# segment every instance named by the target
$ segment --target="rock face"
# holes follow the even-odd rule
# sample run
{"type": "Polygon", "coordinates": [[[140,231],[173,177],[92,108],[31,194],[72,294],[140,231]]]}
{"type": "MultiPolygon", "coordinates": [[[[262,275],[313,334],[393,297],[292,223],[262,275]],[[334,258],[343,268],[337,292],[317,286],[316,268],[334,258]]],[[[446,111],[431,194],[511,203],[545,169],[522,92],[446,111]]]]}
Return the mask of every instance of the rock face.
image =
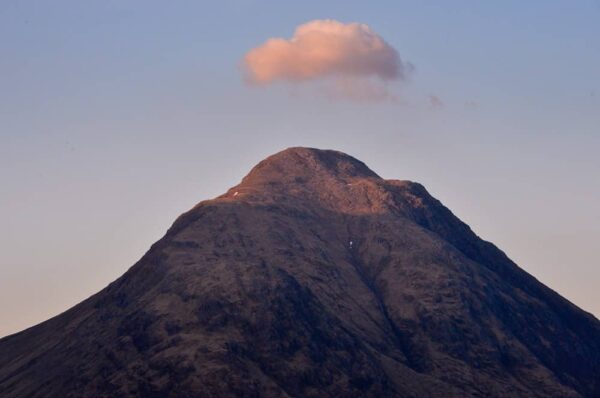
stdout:
{"type": "Polygon", "coordinates": [[[524,272],[492,244],[482,240],[420,185],[409,181],[383,180],[358,160],[339,152],[293,147],[263,160],[235,187],[216,199],[202,202],[178,218],[166,234],[127,273],[100,292],[62,314],[39,325],[0,340],[0,397],[512,397],[600,397],[600,322],[524,272]]]}

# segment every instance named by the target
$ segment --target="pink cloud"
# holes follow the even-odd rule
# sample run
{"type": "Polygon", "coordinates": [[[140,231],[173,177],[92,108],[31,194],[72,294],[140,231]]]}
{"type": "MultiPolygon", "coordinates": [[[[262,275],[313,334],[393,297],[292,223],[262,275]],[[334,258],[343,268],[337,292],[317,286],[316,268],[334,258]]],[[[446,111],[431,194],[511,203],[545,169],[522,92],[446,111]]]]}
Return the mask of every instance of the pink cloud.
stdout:
{"type": "Polygon", "coordinates": [[[410,67],[402,62],[397,51],[380,36],[365,24],[355,23],[346,24],[333,20],[314,20],[297,27],[291,39],[271,38],[262,45],[251,50],[244,56],[243,63],[247,82],[262,85],[278,81],[298,82],[321,79],[343,79],[343,89],[352,88],[352,95],[356,96],[356,87],[364,87],[368,90],[374,90],[372,85],[375,80],[385,84],[393,80],[403,79],[410,67]]]}

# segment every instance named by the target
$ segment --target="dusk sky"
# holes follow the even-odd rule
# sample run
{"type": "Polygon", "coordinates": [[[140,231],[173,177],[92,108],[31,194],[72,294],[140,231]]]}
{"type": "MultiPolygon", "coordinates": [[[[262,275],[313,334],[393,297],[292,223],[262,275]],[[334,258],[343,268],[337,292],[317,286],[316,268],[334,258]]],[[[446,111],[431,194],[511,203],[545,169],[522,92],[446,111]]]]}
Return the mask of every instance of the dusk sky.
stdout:
{"type": "Polygon", "coordinates": [[[521,267],[583,309],[600,317],[600,263],[597,252],[600,228],[600,1],[440,1],[418,2],[313,1],[293,2],[257,1],[1,1],[0,10],[0,337],[48,319],[102,289],[132,266],[180,214],[198,202],[219,195],[238,182],[260,159],[289,146],[306,146],[343,151],[363,161],[382,177],[419,181],[481,237],[496,244],[521,267]]]}

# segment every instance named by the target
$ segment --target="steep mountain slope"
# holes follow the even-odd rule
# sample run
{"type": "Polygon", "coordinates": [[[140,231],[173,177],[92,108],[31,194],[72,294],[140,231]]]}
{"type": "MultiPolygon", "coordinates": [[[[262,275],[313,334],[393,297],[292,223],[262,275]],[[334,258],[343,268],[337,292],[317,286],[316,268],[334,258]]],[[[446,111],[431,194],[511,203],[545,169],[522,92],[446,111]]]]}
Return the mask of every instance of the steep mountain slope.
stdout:
{"type": "Polygon", "coordinates": [[[523,272],[496,247],[478,237],[418,183],[382,179],[357,160],[340,152],[291,147],[262,161],[238,185],[216,199],[202,202],[178,218],[163,238],[123,276],[92,297],[51,320],[0,340],[0,397],[305,397],[509,397],[600,397],[600,322],[523,272]]]}

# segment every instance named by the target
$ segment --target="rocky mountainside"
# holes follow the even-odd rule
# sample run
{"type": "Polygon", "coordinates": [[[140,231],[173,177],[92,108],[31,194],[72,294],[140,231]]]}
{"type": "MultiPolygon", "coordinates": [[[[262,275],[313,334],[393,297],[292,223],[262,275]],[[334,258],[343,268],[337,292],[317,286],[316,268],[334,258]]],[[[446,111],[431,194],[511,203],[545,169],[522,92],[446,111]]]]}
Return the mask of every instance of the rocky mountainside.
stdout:
{"type": "Polygon", "coordinates": [[[420,185],[409,181],[383,180],[360,161],[339,152],[293,147],[263,160],[236,186],[220,197],[202,202],[178,218],[168,232],[132,268],[105,289],[62,314],[32,328],[0,340],[0,397],[519,397],[600,397],[600,322],[527,274],[491,243],[482,240],[420,185]]]}

